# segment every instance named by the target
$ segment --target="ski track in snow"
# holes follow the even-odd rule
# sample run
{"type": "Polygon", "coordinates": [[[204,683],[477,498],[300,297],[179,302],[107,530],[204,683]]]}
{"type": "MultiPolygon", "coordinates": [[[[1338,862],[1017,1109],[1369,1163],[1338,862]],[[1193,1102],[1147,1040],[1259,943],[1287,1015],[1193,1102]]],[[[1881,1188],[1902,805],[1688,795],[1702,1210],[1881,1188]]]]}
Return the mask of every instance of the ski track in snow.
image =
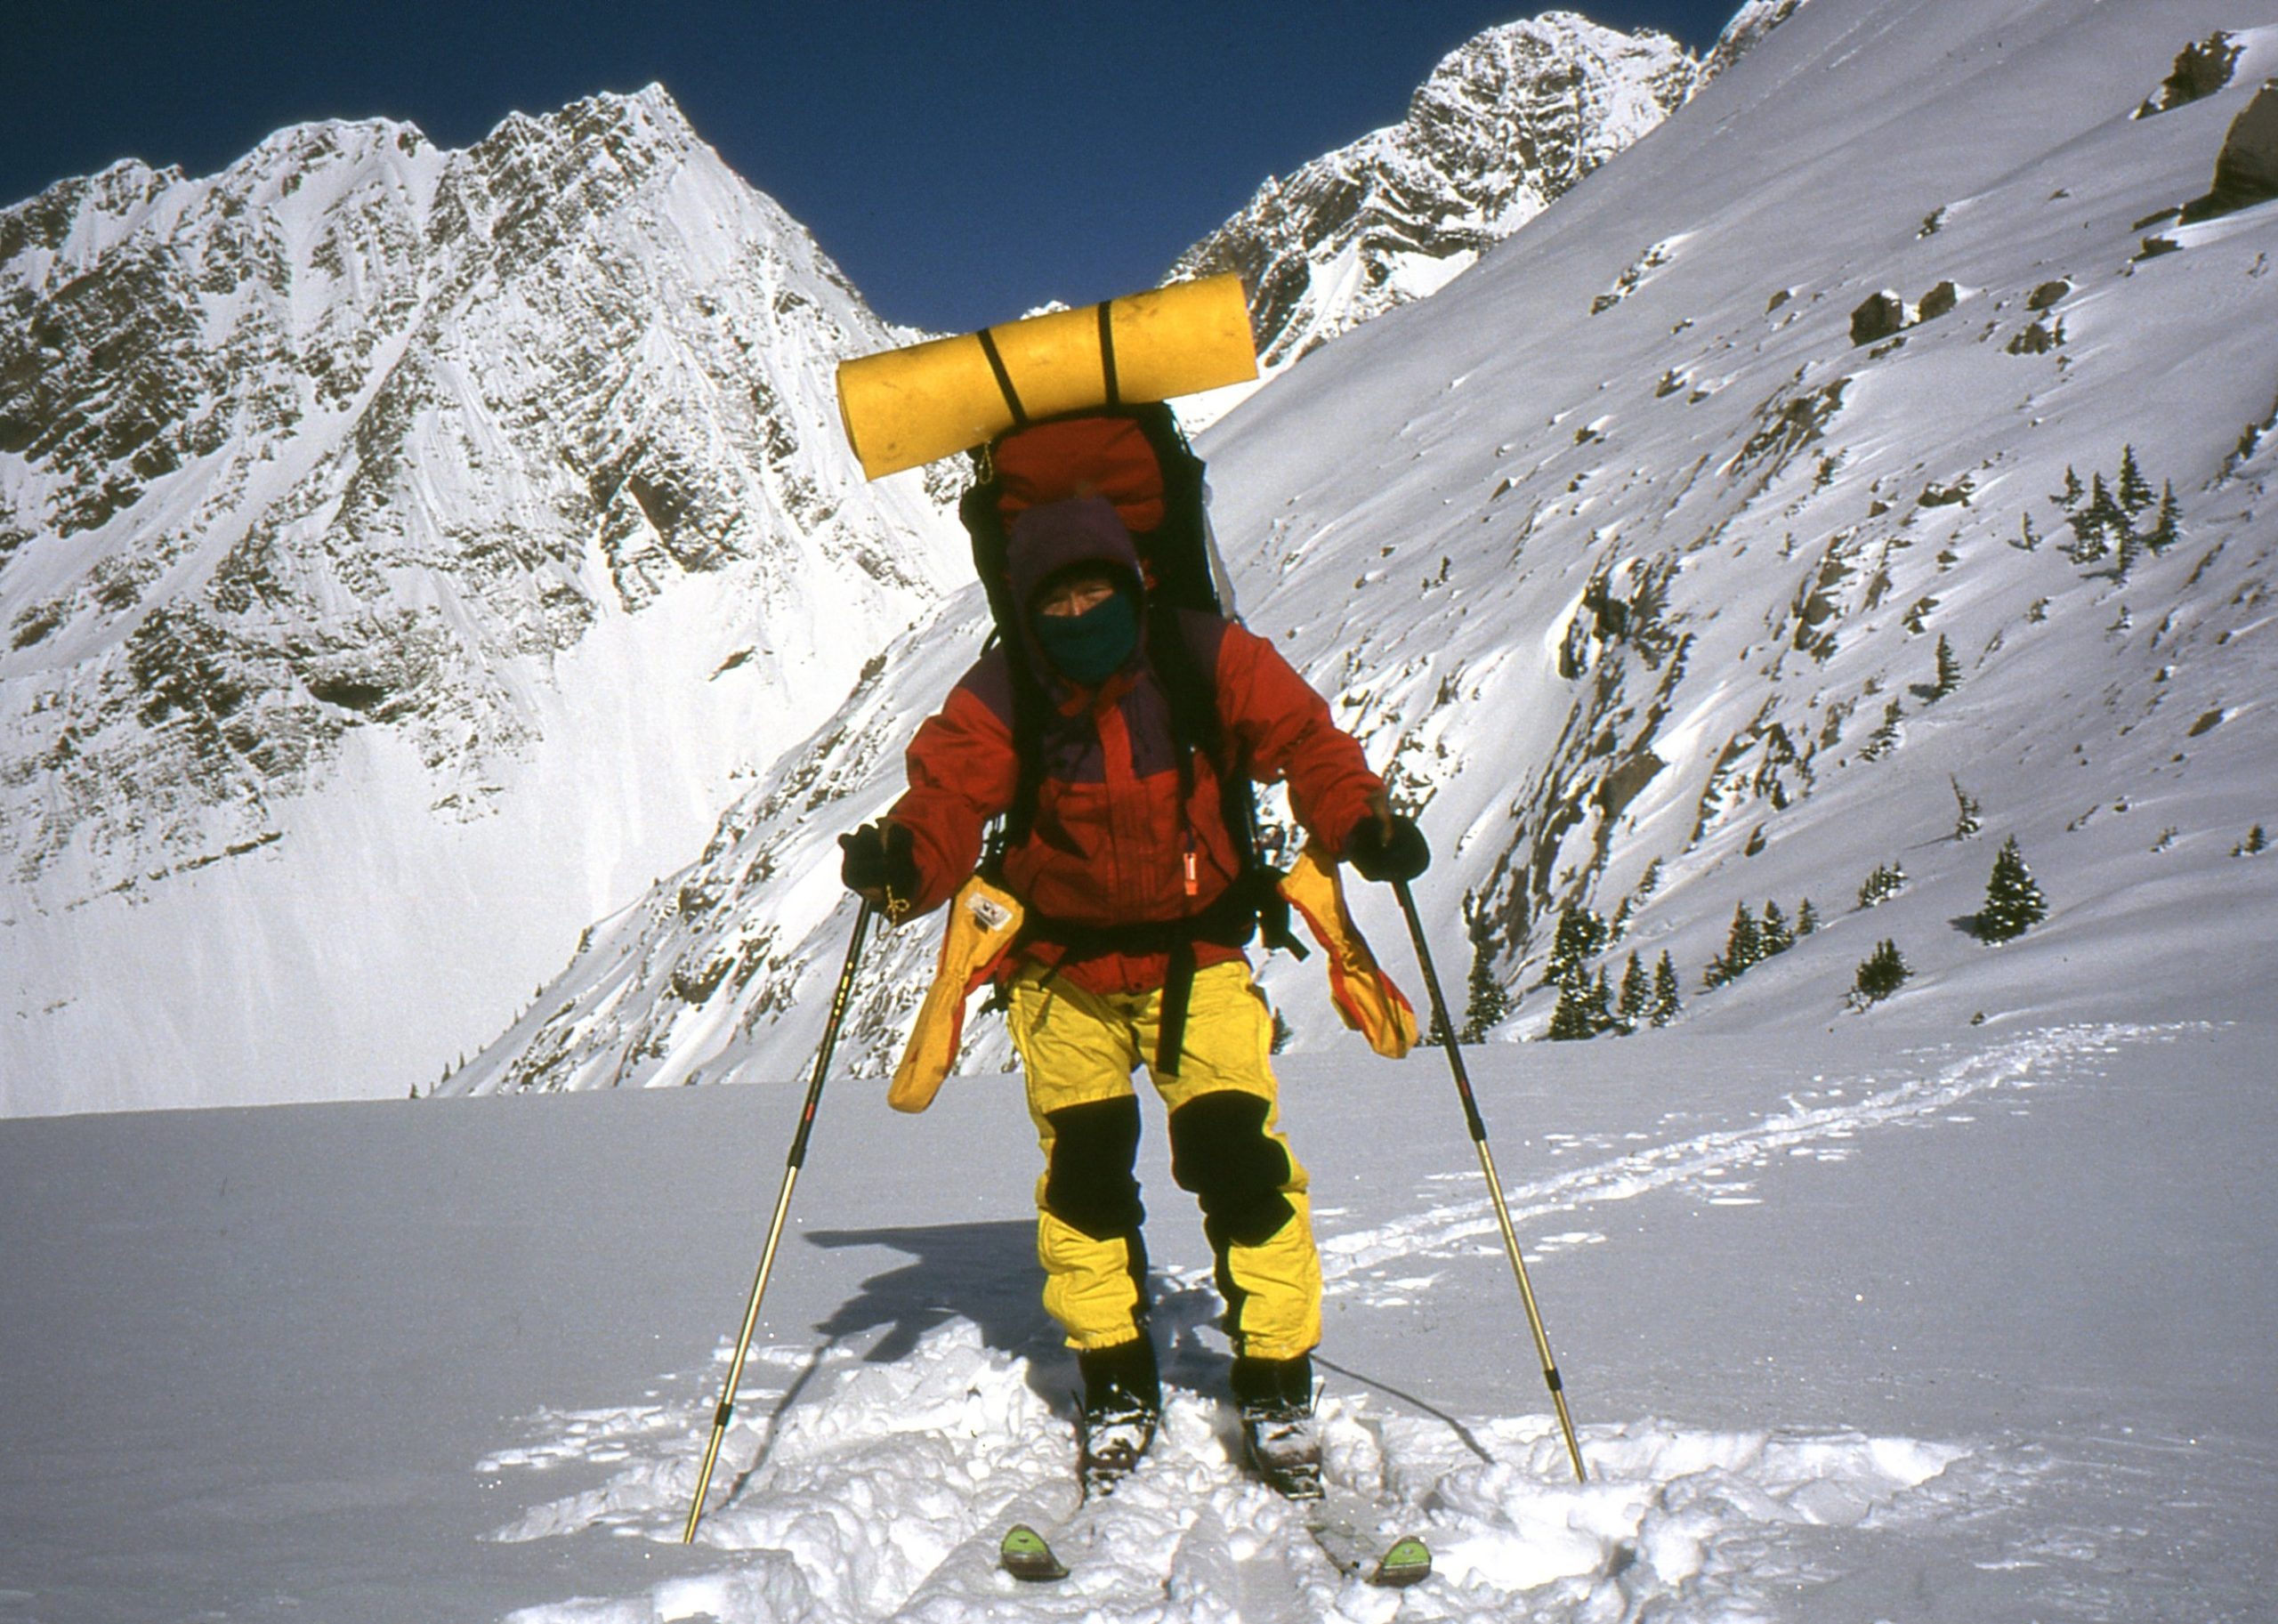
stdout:
{"type": "MultiPolygon", "coordinates": [[[[513,1613],[515,1624],[618,1624],[708,1617],[725,1624],[890,1620],[1349,1620],[1528,1619],[1609,1624],[1623,1620],[1751,1619],[1832,1570],[1804,1530],[1902,1530],[2023,1498],[2042,1467],[2015,1442],[1935,1441],[1846,1431],[1700,1430],[1649,1416],[1580,1428],[1593,1481],[1577,1485],[1550,1415],[1442,1420],[1378,1410],[1368,1394],[1331,1394],[1321,1406],[1330,1477],[1399,1507],[1401,1531],[1424,1533],[1435,1551],[1435,1580],[1413,1592],[1381,1591],[1340,1575],[1308,1538],[1297,1510],[1248,1480],[1234,1463],[1234,1420],[1225,1405],[1173,1388],[1158,1447],[1118,1496],[1074,1515],[1067,1421],[1032,1386],[1026,1360],[984,1345],[979,1327],[959,1319],[928,1332],[907,1357],[875,1364],[847,1345],[756,1347],[698,1539],[729,1559],[716,1572],[672,1580],[629,1599],[564,1601],[513,1613]],[[1016,1519],[1044,1526],[1075,1575],[1056,1587],[1022,1586],[997,1571],[996,1541],[1016,1519]]],[[[1607,1136],[1543,1135],[1555,1153],[1618,1152],[1509,1192],[1519,1223],[1676,1187],[1712,1202],[1754,1199],[1741,1172],[1783,1155],[1842,1160],[1869,1129],[1975,1119],[1962,1104],[2041,1086],[2156,1029],[2105,1025],[2039,1032],[1897,1080],[1819,1079],[1760,1121],[1630,1150],[1607,1136]]],[[[485,1456],[482,1474],[583,1463],[615,1466],[602,1485],[536,1506],[492,1537],[511,1541],[599,1532],[666,1542],[677,1539],[730,1350],[723,1345],[689,1396],[530,1417],[530,1442],[485,1456]]],[[[1400,1306],[1441,1279],[1417,1260],[1474,1253],[1495,1228],[1483,1192],[1399,1222],[1324,1239],[1329,1288],[1372,1306],[1400,1306]]],[[[1596,1231],[1574,1228],[1536,1239],[1539,1253],[1606,1241],[1596,1231]]],[[[1166,1281],[1174,1299],[1204,1295],[1200,1275],[1166,1281]]]]}
{"type": "MultiPolygon", "coordinates": [[[[1782,1156],[1839,1162],[1854,1155],[1857,1135],[1874,1127],[1975,1119],[1956,1106],[1997,1089],[2032,1090],[2070,1064],[2112,1051],[2121,1042],[2150,1038],[2176,1029],[2106,1024],[2045,1030],[1885,1087],[1870,1077],[1833,1083],[1789,1095],[1788,1110],[1741,1127],[1716,1130],[1644,1148],[1506,1189],[1515,1224],[1674,1187],[1692,1192],[1708,1205],[1757,1205],[1753,1181],[1732,1176],[1782,1156]]],[[[1322,1237],[1323,1266],[1329,1294],[1354,1293],[1368,1306],[1395,1306],[1423,1281],[1409,1275],[1413,1258],[1501,1251],[1497,1223],[1484,1192],[1387,1225],[1322,1237]],[[1401,1277],[1385,1278],[1387,1266],[1401,1265],[1401,1277]]],[[[1539,1238],[1526,1254],[1530,1261],[1575,1246],[1603,1242],[1596,1231],[1575,1230],[1539,1238]]],[[[1615,1147],[1611,1135],[1539,1135],[1555,1155],[1615,1147]]],[[[1434,1175],[1432,1182],[1478,1187],[1481,1175],[1469,1169],[1434,1175]]]]}

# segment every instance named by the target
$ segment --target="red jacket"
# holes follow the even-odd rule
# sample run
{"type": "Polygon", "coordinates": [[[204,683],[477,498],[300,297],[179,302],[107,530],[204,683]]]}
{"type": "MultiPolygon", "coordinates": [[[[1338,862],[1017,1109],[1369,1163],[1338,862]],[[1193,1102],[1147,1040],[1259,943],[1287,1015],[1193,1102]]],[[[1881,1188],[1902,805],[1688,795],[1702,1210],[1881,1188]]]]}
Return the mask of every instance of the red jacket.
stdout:
{"type": "MultiPolygon", "coordinates": [[[[1233,881],[1240,860],[1219,810],[1219,780],[1208,760],[1196,753],[1192,797],[1182,809],[1167,696],[1143,658],[1136,658],[1095,690],[1054,683],[1059,706],[1046,714],[1042,777],[1032,834],[1006,857],[1005,883],[1032,911],[1076,925],[1104,927],[1173,922],[1204,911],[1233,881]],[[1191,849],[1196,884],[1191,895],[1185,877],[1191,849]]],[[[1216,615],[1180,610],[1177,626],[1198,670],[1209,675],[1224,736],[1261,783],[1288,780],[1297,818],[1332,851],[1339,851],[1383,787],[1355,740],[1335,725],[1328,707],[1268,642],[1216,615]]],[[[917,912],[945,902],[979,862],[986,824],[1011,808],[1019,776],[1012,731],[1014,675],[1002,649],[987,653],[953,689],[941,711],[920,727],[907,755],[909,788],[888,815],[911,829],[920,880],[917,912]]],[[[1149,991],[1163,984],[1166,955],[1111,953],[1067,963],[1068,979],[1095,993],[1149,991]]],[[[1198,965],[1240,957],[1240,949],[1198,942],[1198,965]]],[[[1064,956],[1055,943],[1030,941],[1028,957],[1052,964],[1064,956]]]]}

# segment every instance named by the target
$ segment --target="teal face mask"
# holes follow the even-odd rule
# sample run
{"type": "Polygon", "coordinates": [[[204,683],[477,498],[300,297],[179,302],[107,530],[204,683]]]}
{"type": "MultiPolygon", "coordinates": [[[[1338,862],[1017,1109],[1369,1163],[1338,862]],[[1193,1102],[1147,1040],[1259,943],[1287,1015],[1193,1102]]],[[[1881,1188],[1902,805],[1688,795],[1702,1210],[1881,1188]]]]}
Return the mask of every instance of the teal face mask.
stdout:
{"type": "Polygon", "coordinates": [[[1073,681],[1095,686],[1120,667],[1137,646],[1139,625],[1136,609],[1129,594],[1119,589],[1083,614],[1073,616],[1032,615],[1030,618],[1040,646],[1055,668],[1073,681]]]}

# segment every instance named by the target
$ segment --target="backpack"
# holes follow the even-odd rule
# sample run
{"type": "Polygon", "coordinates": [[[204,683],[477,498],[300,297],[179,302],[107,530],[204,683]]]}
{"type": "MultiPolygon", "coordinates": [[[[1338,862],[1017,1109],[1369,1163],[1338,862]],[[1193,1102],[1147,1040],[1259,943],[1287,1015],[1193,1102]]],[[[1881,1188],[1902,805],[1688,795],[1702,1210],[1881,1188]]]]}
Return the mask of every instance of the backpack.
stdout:
{"type": "MultiPolygon", "coordinates": [[[[972,452],[976,479],[960,500],[960,513],[997,627],[991,642],[1002,648],[1013,668],[1013,735],[1020,768],[1014,800],[990,844],[986,870],[999,872],[1004,855],[1032,833],[1041,784],[1045,691],[1029,669],[1008,582],[1008,532],[1013,520],[1027,508],[1084,494],[1109,499],[1130,531],[1147,578],[1149,603],[1143,635],[1149,662],[1167,696],[1183,801],[1193,790],[1195,754],[1208,758],[1219,780],[1221,810],[1241,868],[1224,902],[1209,909],[1208,939],[1239,945],[1262,926],[1266,945],[1306,953],[1290,933],[1288,904],[1275,886],[1280,874],[1258,855],[1256,798],[1247,760],[1219,724],[1215,693],[1177,631],[1177,610],[1227,614],[1231,594],[1208,520],[1205,470],[1165,402],[1132,402],[1017,424],[972,452]]],[[[1138,926],[1126,933],[1134,950],[1160,950],[1166,926],[1138,926]]],[[[1164,1048],[1175,1057],[1177,1039],[1167,1014],[1164,1048]]],[[[1104,946],[1118,945],[1105,931],[1093,933],[1104,946]]]]}

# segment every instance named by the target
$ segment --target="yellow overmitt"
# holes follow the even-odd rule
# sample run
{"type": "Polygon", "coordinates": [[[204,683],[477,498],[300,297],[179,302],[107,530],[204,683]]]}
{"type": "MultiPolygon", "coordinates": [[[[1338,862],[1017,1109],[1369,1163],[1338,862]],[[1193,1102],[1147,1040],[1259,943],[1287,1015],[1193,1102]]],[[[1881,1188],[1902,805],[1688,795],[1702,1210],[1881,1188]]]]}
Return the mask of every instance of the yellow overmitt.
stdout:
{"type": "Polygon", "coordinates": [[[890,1086],[887,1103],[896,1110],[915,1114],[929,1107],[955,1062],[960,1045],[968,996],[992,974],[1009,950],[1025,917],[1019,901],[977,874],[962,887],[949,905],[938,968],[890,1086]]]}
{"type": "Polygon", "coordinates": [[[1345,907],[1337,862],[1309,841],[1294,868],[1279,881],[1279,889],[1325,951],[1331,998],[1346,1026],[1361,1033],[1377,1054],[1394,1059],[1405,1057],[1418,1040],[1418,1028],[1412,1006],[1382,969],[1345,907]]]}

